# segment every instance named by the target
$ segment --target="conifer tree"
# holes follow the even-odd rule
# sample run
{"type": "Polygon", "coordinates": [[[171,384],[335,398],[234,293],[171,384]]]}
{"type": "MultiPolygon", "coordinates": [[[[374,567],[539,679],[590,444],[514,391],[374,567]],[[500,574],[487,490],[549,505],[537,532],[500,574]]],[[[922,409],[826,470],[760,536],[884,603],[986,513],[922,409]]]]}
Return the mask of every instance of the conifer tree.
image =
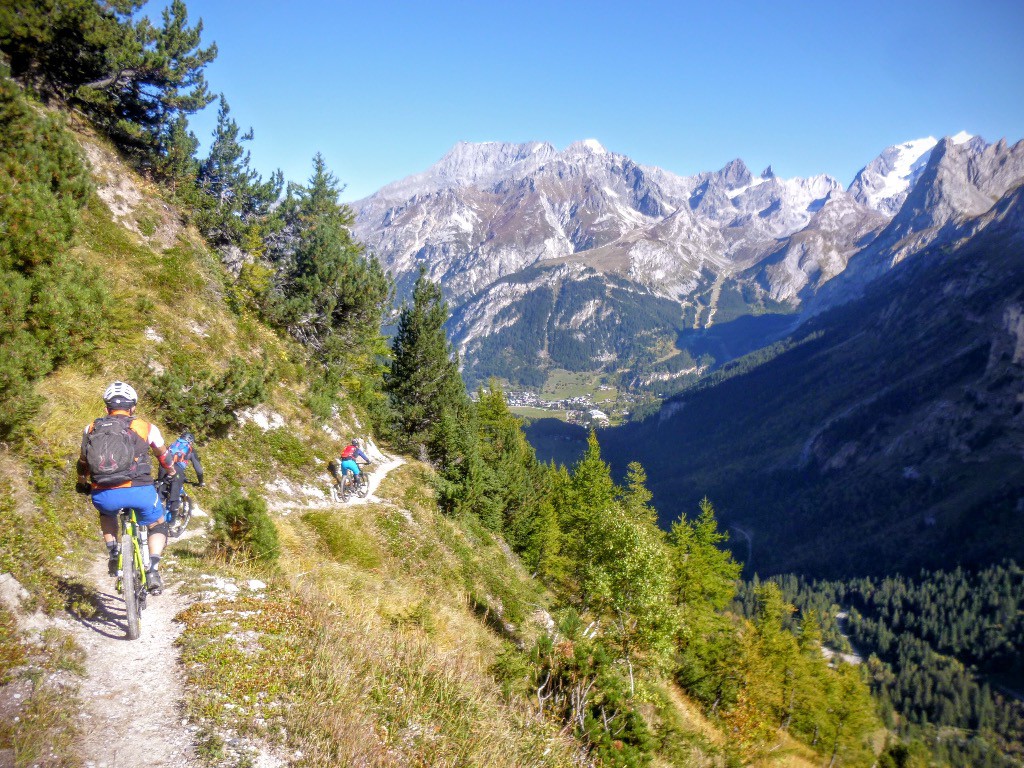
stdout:
{"type": "Polygon", "coordinates": [[[448,450],[439,428],[446,414],[457,415],[465,411],[467,400],[458,365],[458,355],[448,341],[444,326],[448,318],[448,308],[439,286],[427,278],[425,269],[421,269],[414,287],[411,304],[406,301],[400,312],[396,334],[392,342],[392,360],[384,376],[384,389],[388,396],[394,416],[393,429],[397,438],[408,447],[422,447],[431,458],[443,455],[448,450]]]}
{"type": "Polygon", "coordinates": [[[357,401],[373,409],[382,370],[381,358],[386,351],[380,332],[381,321],[391,298],[391,282],[376,257],[366,255],[363,245],[352,237],[353,212],[338,200],[342,189],[319,152],[313,160],[314,170],[307,186],[290,185],[288,197],[282,204],[282,232],[271,255],[280,266],[280,287],[271,307],[272,318],[306,346],[322,369],[315,389],[317,410],[326,413],[339,387],[343,386],[357,401]]]}
{"type": "Polygon", "coordinates": [[[162,12],[162,26],[156,27],[145,17],[135,22],[133,15],[145,4],[134,0],[116,0],[108,3],[91,0],[42,0],[13,0],[0,5],[0,48],[9,58],[14,76],[46,98],[56,98],[82,109],[146,170],[157,171],[168,151],[178,117],[192,115],[212,102],[203,71],[217,56],[216,44],[201,48],[202,22],[190,27],[184,0],[175,0],[162,12]]]}
{"type": "Polygon", "coordinates": [[[262,251],[264,238],[268,232],[271,207],[279,198],[283,189],[283,174],[277,170],[266,183],[251,166],[251,156],[242,143],[253,140],[252,128],[242,134],[235,120],[230,117],[230,109],[226,98],[221,94],[217,122],[209,154],[198,167],[198,187],[209,200],[197,224],[211,243],[220,246],[235,245],[257,255],[262,251]]]}
{"type": "Polygon", "coordinates": [[[827,749],[828,760],[827,767],[832,768],[842,762],[854,763],[870,761],[873,757],[867,737],[871,730],[877,726],[877,719],[867,686],[863,682],[857,667],[847,664],[840,664],[835,671],[828,693],[829,705],[822,745],[827,749]]]}
{"type": "Polygon", "coordinates": [[[188,127],[187,117],[183,114],[179,114],[167,129],[166,135],[161,142],[164,147],[164,152],[157,160],[154,169],[157,175],[179,199],[189,203],[198,203],[197,198],[189,193],[194,190],[199,166],[195,156],[199,144],[198,140],[188,127]]]}
{"type": "Polygon", "coordinates": [[[0,442],[17,437],[32,415],[38,401],[31,388],[35,381],[62,363],[90,353],[94,347],[110,303],[99,273],[85,268],[69,251],[79,219],[79,212],[91,190],[91,181],[77,144],[57,119],[40,113],[28,103],[4,67],[0,65],[0,233],[0,366],[0,442]]]}
{"type": "Polygon", "coordinates": [[[88,83],[101,81],[113,72],[126,68],[141,55],[142,44],[130,17],[145,4],[142,0],[123,0],[102,4],[92,0],[10,0],[0,4],[0,49],[6,54],[12,76],[32,91],[46,99],[55,98],[65,101],[74,101],[80,88],[88,83]]]}
{"type": "Polygon", "coordinates": [[[158,30],[144,18],[135,24],[136,38],[142,48],[118,70],[97,81],[84,84],[79,92],[86,101],[94,94],[99,94],[97,115],[110,131],[112,137],[137,156],[144,169],[155,167],[168,150],[166,139],[179,115],[191,115],[208,106],[215,98],[208,88],[203,69],[217,57],[216,44],[201,49],[202,20],[190,28],[187,8],[183,0],[172,0],[171,5],[162,11],[162,25],[158,30]]]}
{"type": "Polygon", "coordinates": [[[653,526],[657,525],[657,511],[649,505],[654,495],[646,488],[647,478],[646,472],[640,462],[630,462],[627,468],[626,488],[622,498],[624,507],[630,517],[639,522],[653,526]]]}
{"type": "Polygon", "coordinates": [[[591,431],[588,437],[588,446],[584,455],[572,469],[570,485],[558,503],[559,522],[565,537],[565,553],[581,564],[586,560],[584,555],[595,521],[615,505],[618,492],[611,477],[610,467],[601,457],[599,444],[595,433],[591,431]]]}
{"type": "MultiPolygon", "coordinates": [[[[551,531],[558,523],[553,519],[554,509],[548,498],[543,470],[522,430],[521,423],[509,409],[500,385],[492,379],[487,390],[478,389],[475,408],[481,455],[493,473],[493,493],[499,510],[502,530],[512,546],[522,554],[536,546],[546,548],[536,536],[543,530],[551,531]]],[[[540,562],[531,559],[532,567],[540,562]]]]}
{"type": "Polygon", "coordinates": [[[719,532],[712,504],[706,497],[700,504],[700,515],[691,522],[684,515],[673,524],[669,534],[674,570],[674,590],[677,602],[681,605],[689,603],[706,603],[715,609],[723,609],[734,596],[741,568],[728,551],[720,549],[719,545],[727,540],[727,534],[719,532]]]}

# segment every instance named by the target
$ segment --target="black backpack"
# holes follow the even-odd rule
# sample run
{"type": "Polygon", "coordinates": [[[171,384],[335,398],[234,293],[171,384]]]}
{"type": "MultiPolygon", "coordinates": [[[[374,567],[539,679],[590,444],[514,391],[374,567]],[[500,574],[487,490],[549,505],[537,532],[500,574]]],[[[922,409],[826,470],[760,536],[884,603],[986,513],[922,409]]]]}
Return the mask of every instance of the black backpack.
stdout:
{"type": "Polygon", "coordinates": [[[149,474],[149,466],[145,459],[148,448],[143,439],[130,428],[133,418],[129,416],[106,416],[94,420],[86,445],[85,455],[93,482],[99,486],[117,486],[140,478],[149,474]]]}

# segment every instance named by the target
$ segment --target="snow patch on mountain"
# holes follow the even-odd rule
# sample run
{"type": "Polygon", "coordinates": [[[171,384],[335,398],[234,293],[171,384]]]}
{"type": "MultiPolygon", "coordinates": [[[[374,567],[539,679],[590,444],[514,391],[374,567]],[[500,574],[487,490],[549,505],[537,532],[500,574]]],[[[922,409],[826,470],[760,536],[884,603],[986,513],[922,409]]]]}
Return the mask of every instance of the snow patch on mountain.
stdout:
{"type": "MultiPolygon", "coordinates": [[[[859,172],[848,189],[829,175],[780,179],[769,166],[756,178],[740,158],[719,169],[685,177],[651,166],[642,166],[588,138],[559,151],[547,142],[457,144],[427,171],[392,184],[355,204],[354,233],[397,279],[400,292],[407,290],[421,265],[442,285],[454,311],[452,338],[464,356],[485,348],[480,339],[523,322],[524,312],[513,305],[528,300],[534,309],[546,300],[530,294],[545,285],[557,296],[570,296],[575,281],[604,281],[606,296],[575,317],[551,315],[550,328],[588,333],[607,333],[607,320],[623,310],[621,287],[645,297],[636,306],[655,306],[664,298],[678,303],[684,312],[718,301],[712,286],[728,285],[730,298],[739,287],[744,301],[761,310],[772,301],[806,312],[812,300],[819,308],[848,299],[865,279],[881,274],[929,238],[939,237],[951,222],[986,211],[1018,178],[1022,152],[963,132],[937,143],[932,136],[889,147],[859,172]]],[[[538,360],[546,355],[544,339],[537,339],[538,360]]],[[[697,323],[709,324],[711,312],[697,315],[697,323]]]]}
{"type": "Polygon", "coordinates": [[[849,189],[854,198],[874,209],[894,216],[906,199],[908,191],[926,166],[932,150],[938,142],[934,137],[929,136],[890,147],[858,173],[849,189]]]}

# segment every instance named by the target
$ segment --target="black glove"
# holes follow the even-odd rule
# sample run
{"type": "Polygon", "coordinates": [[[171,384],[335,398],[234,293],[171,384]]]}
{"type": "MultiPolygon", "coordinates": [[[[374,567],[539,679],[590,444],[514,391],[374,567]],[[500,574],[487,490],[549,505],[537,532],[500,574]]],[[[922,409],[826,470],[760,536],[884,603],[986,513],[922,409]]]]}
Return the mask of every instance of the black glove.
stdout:
{"type": "Polygon", "coordinates": [[[83,494],[91,494],[91,487],[89,483],[84,481],[77,481],[75,487],[76,493],[83,494]]]}

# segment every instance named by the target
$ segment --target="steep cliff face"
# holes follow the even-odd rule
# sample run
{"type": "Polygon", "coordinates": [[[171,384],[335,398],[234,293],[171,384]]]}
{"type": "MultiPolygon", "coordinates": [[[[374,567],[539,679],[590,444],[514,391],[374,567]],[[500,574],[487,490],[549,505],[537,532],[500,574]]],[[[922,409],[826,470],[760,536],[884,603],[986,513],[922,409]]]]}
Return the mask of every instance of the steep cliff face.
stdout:
{"type": "MultiPolygon", "coordinates": [[[[739,158],[716,171],[684,177],[637,163],[588,139],[560,151],[548,144],[458,144],[430,170],[388,186],[357,204],[356,234],[377,253],[405,289],[423,265],[443,286],[459,317],[451,328],[469,366],[485,375],[489,364],[480,341],[497,333],[533,335],[519,340],[534,379],[550,364],[545,356],[553,334],[571,329],[553,317],[524,327],[517,319],[535,311],[512,307],[510,282],[524,286],[538,279],[536,270],[572,265],[571,277],[558,279],[560,291],[572,291],[574,279],[603,284],[604,316],[621,316],[632,311],[615,303],[622,287],[630,297],[647,296],[674,301],[678,309],[666,315],[668,325],[648,329],[661,340],[745,315],[781,312],[814,314],[858,296],[867,283],[932,242],[948,238],[961,221],[981,214],[1024,177],[1024,149],[963,134],[937,142],[931,137],[888,148],[859,173],[848,190],[828,175],[782,180],[769,168],[756,177],[739,158]]],[[[636,367],[622,356],[623,341],[609,338],[584,354],[578,365],[594,370],[636,367]]]]}
{"type": "Polygon", "coordinates": [[[1024,187],[1018,187],[985,214],[951,227],[948,237],[893,268],[887,279],[870,284],[861,298],[810,319],[773,359],[666,404],[658,418],[602,433],[602,443],[616,468],[636,459],[645,465],[665,523],[707,494],[728,523],[752,538],[753,568],[762,573],[787,570],[850,575],[884,569],[991,562],[1024,555],[1024,533],[1018,524],[1024,500],[1024,265],[1024,187]]]}

